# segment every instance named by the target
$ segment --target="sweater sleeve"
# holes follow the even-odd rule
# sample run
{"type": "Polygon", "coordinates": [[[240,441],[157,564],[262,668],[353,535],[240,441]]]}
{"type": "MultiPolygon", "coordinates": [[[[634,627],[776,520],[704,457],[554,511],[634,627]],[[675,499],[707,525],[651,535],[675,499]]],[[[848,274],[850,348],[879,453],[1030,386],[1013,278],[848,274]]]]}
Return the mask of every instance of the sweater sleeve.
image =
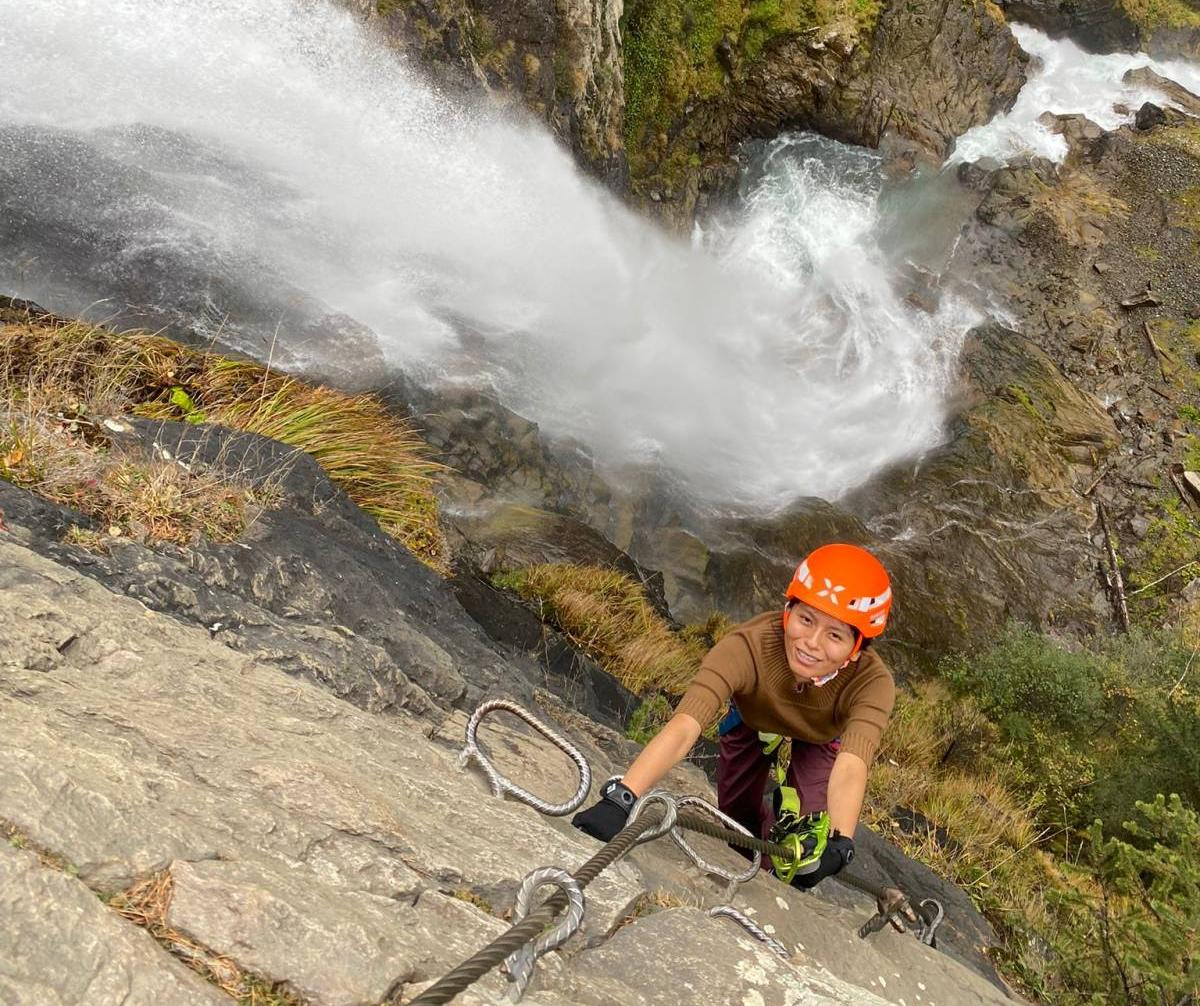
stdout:
{"type": "Polygon", "coordinates": [[[847,697],[848,705],[848,718],[841,734],[841,750],[856,754],[869,766],[873,759],[895,703],[895,684],[890,672],[877,656],[873,662],[878,666],[875,673],[865,676],[861,686],[854,689],[847,697]]]}
{"type": "Polygon", "coordinates": [[[697,674],[675,708],[675,713],[687,713],[699,722],[703,730],[720,718],[733,695],[751,690],[756,674],[752,651],[748,641],[741,632],[736,631],[724,637],[706,655],[697,674]]]}

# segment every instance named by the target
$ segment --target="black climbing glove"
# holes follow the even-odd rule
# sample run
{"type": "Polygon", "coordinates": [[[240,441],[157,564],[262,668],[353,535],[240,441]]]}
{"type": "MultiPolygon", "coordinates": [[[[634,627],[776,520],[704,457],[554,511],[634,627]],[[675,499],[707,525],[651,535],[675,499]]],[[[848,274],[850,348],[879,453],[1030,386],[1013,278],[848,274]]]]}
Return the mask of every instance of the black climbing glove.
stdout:
{"type": "Polygon", "coordinates": [[[829,836],[816,869],[808,873],[796,874],[791,881],[791,885],[799,888],[810,889],[822,880],[839,872],[853,859],[855,852],[854,840],[834,830],[829,836]]]}
{"type": "Polygon", "coordinates": [[[628,817],[637,798],[633,792],[619,781],[614,780],[602,786],[600,800],[592,806],[574,815],[571,822],[574,826],[595,838],[605,842],[611,841],[626,825],[628,817]]]}

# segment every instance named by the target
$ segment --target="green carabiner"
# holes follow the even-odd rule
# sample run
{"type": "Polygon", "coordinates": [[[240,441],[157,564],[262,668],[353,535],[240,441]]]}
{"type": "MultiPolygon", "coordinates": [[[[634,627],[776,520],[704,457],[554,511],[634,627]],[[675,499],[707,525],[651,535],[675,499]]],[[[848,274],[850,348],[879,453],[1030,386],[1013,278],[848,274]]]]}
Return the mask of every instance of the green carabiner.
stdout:
{"type": "Polygon", "coordinates": [[[775,874],[782,881],[790,884],[794,877],[816,871],[826,847],[830,831],[830,820],[826,811],[806,815],[801,813],[799,795],[793,787],[781,786],[778,792],[777,819],[769,834],[769,841],[787,850],[787,855],[770,855],[775,874]]]}

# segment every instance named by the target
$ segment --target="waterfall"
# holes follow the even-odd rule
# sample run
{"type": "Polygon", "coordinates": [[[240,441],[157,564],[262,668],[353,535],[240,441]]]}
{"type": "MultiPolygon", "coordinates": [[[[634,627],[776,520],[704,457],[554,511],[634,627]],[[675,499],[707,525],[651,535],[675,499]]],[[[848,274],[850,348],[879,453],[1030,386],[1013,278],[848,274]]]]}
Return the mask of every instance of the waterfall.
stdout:
{"type": "Polygon", "coordinates": [[[420,381],[484,387],[551,434],[578,438],[603,466],[649,465],[679,480],[698,502],[763,511],[801,494],[835,496],[890,462],[925,451],[942,436],[944,393],[963,334],[976,316],[950,295],[930,314],[896,293],[895,259],[882,246],[898,219],[883,212],[878,157],[812,137],[784,137],[766,149],[745,183],[742,207],[691,242],[671,239],[584,178],[544,127],[436,91],[352,14],[323,0],[42,0],[0,0],[0,286],[57,311],[106,318],[132,304],[140,318],[180,318],[195,330],[264,358],[277,340],[299,367],[324,355],[353,368],[368,333],[387,362],[420,381]]]}

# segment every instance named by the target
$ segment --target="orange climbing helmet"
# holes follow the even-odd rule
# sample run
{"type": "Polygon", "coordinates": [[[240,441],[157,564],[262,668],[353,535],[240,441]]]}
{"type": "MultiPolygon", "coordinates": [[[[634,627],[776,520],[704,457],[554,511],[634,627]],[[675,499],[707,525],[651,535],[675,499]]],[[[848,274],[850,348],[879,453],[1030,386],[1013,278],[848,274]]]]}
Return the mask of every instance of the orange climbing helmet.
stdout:
{"type": "MultiPolygon", "coordinates": [[[[883,633],[891,606],[892,594],[888,573],[878,559],[863,548],[847,544],[828,544],[814,550],[798,566],[787,590],[788,602],[799,600],[852,626],[860,634],[852,652],[858,652],[863,639],[875,638],[883,633]]],[[[787,611],[785,607],[784,622],[786,628],[787,611]]]]}

